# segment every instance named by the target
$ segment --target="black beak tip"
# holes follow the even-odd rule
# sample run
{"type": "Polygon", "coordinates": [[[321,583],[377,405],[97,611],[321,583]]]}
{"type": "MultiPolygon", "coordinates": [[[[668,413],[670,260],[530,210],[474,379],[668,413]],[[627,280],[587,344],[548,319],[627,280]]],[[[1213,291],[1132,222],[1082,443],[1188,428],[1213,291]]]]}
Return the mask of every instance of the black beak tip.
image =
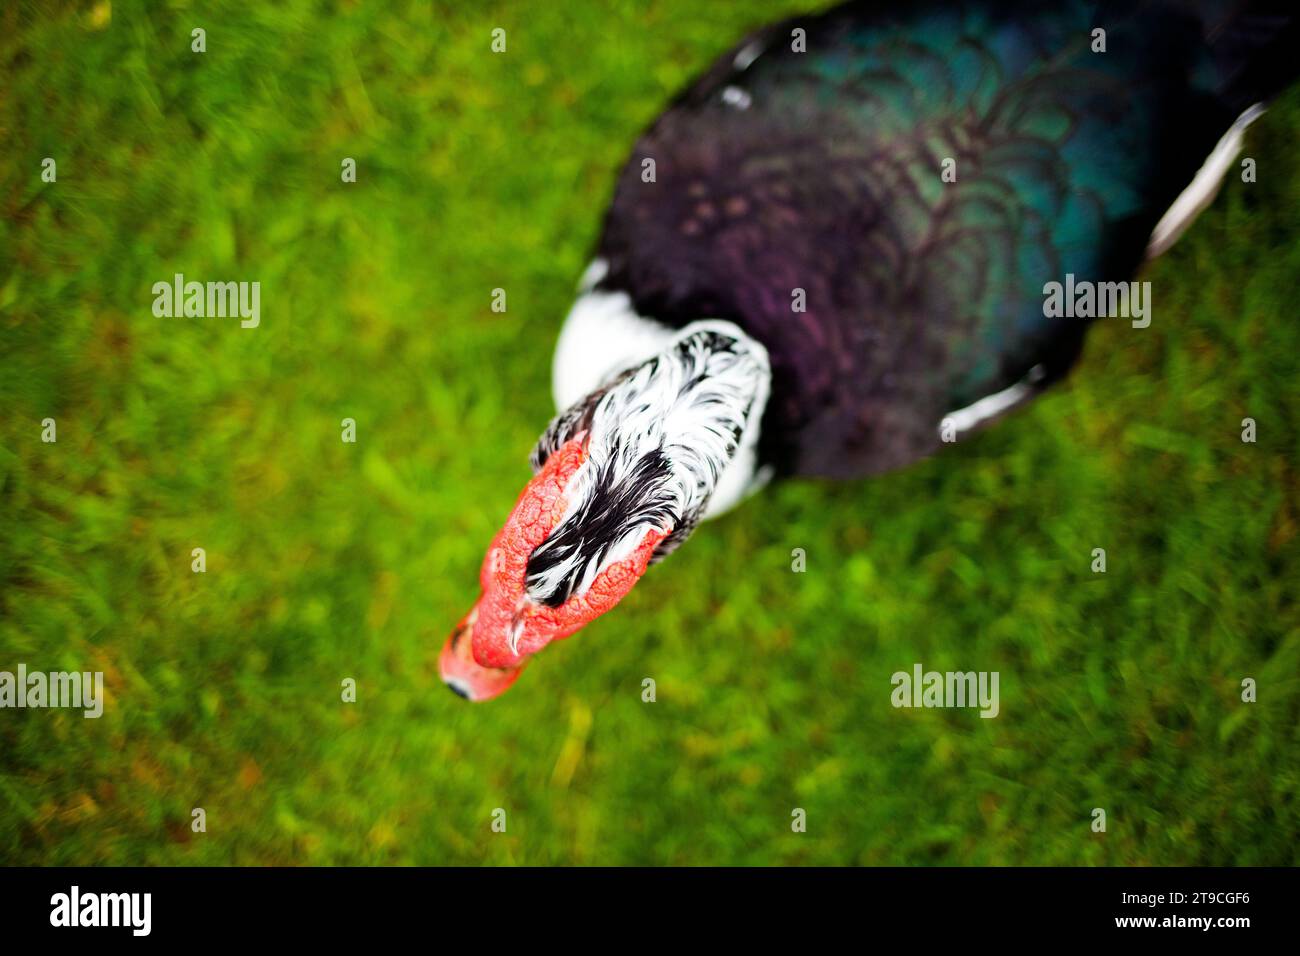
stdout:
{"type": "Polygon", "coordinates": [[[466,700],[471,699],[467,689],[457,681],[446,680],[445,684],[451,692],[466,700]]]}

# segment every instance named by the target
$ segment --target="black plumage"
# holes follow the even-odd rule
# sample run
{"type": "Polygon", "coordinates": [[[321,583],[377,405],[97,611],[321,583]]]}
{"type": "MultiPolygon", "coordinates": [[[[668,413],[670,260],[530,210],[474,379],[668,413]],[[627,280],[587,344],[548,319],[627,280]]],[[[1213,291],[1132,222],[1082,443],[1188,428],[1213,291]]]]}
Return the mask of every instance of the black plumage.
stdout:
{"type": "Polygon", "coordinates": [[[772,393],[763,422],[762,456],[781,472],[849,477],[900,467],[937,448],[943,415],[1024,379],[1036,368],[1039,389],[1063,375],[1079,353],[1086,322],[1043,315],[1044,285],[1070,274],[1088,281],[1129,280],[1140,265],[1152,229],[1243,109],[1277,91],[1294,74],[1296,27],[1292,15],[1240,4],[1166,1],[1133,4],[990,2],[854,3],[769,27],[724,54],[644,133],[620,177],[597,253],[609,264],[600,289],[628,292],[638,313],[676,327],[704,317],[730,319],[767,346],[773,366],[772,393]],[[944,159],[955,160],[956,182],[943,182],[944,159]],[[1097,28],[1105,30],[1106,52],[1093,52],[1097,28]]]}

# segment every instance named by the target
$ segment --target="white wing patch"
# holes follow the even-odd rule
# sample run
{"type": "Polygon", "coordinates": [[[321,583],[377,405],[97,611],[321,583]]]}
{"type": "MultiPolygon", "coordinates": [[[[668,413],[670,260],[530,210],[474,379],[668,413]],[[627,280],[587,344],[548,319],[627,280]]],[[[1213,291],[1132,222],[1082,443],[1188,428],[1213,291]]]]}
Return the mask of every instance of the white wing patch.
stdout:
{"type": "Polygon", "coordinates": [[[733,60],[733,69],[743,72],[760,56],[764,49],[764,44],[760,41],[754,41],[740,49],[733,60]]]}
{"type": "Polygon", "coordinates": [[[722,93],[722,101],[728,105],[740,110],[747,110],[752,104],[752,99],[749,93],[739,87],[733,85],[725,88],[722,93]]]}
{"type": "Polygon", "coordinates": [[[1158,222],[1149,240],[1146,252],[1147,259],[1155,258],[1169,249],[1186,230],[1200,213],[1212,203],[1225,177],[1243,147],[1245,130],[1266,111],[1263,104],[1255,104],[1240,116],[1223,136],[1190,183],[1158,222]]]}
{"type": "Polygon", "coordinates": [[[1043,379],[1044,369],[1036,365],[1025,379],[991,395],[985,397],[963,408],[950,412],[939,425],[941,435],[946,424],[959,433],[969,432],[981,424],[998,416],[1031,397],[1036,391],[1035,384],[1043,379]]]}

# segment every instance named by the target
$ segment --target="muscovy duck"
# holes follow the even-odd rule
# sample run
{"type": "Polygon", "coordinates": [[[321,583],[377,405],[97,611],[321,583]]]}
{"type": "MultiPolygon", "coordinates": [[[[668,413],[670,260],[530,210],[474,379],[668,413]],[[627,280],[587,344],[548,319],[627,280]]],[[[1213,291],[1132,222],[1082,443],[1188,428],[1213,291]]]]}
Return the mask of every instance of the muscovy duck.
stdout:
{"type": "Polygon", "coordinates": [[[531,455],[534,473],[483,560],[480,599],[450,635],[439,659],[444,682],[471,701],[494,698],[514,682],[528,658],[615,606],[652,563],[682,544],[700,521],[729,509],[773,478],[802,475],[852,478],[900,468],[943,447],[942,432],[970,433],[1022,405],[1064,375],[1079,353],[1087,322],[1044,307],[1049,282],[1128,282],[1146,257],[1163,252],[1209,202],[1241,148],[1243,130],[1292,76],[1300,59],[1295,15],[1287,6],[1204,0],[923,3],[855,2],[765,28],[722,56],[643,134],[621,174],[592,265],[560,334],[552,372],[558,410],[531,455]]]}

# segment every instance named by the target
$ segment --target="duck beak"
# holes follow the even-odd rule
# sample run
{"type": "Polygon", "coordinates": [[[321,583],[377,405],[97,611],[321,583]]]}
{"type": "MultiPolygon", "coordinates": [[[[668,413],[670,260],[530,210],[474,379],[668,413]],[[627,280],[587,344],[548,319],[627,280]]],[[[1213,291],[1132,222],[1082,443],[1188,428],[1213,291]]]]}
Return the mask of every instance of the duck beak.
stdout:
{"type": "Polygon", "coordinates": [[[480,573],[481,593],[474,606],[453,631],[440,654],[439,667],[442,679],[455,694],[475,702],[493,699],[506,691],[519,677],[527,658],[557,634],[551,629],[526,650],[519,648],[521,609],[525,607],[525,579],[528,557],[560,518],[565,506],[563,490],[586,456],[581,440],[572,440],[551,456],[544,467],[525,487],[506,523],[487,551],[480,573]]]}
{"type": "Polygon", "coordinates": [[[524,663],[508,667],[485,667],[476,662],[472,653],[473,630],[478,614],[478,604],[450,635],[440,655],[439,662],[440,676],[451,691],[473,703],[489,700],[505,692],[515,681],[523,670],[524,663]]]}
{"type": "Polygon", "coordinates": [[[515,682],[527,660],[555,640],[568,637],[618,603],[644,573],[660,541],[671,532],[671,526],[648,528],[635,551],[596,574],[584,593],[556,606],[535,602],[526,594],[527,567],[531,555],[561,520],[568,506],[565,490],[587,457],[581,439],[573,439],[554,452],[525,488],[505,524],[487,551],[480,573],[481,593],[474,607],[451,634],[440,656],[440,674],[454,693],[473,701],[485,701],[500,695],[515,682]]]}

